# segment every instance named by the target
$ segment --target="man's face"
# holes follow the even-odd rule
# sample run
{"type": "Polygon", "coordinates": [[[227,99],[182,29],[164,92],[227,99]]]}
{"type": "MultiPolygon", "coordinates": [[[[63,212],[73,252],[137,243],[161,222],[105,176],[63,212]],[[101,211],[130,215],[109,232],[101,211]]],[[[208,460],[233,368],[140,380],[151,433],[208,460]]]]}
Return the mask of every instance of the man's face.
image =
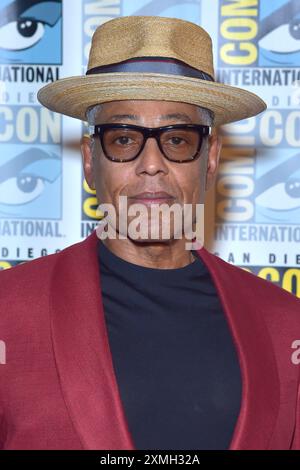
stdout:
{"type": "MultiPolygon", "coordinates": [[[[128,207],[137,201],[129,198],[139,193],[146,192],[157,192],[164,191],[174,197],[168,204],[179,203],[182,207],[186,204],[198,204],[204,202],[205,187],[208,159],[208,139],[204,138],[199,159],[185,163],[178,163],[167,160],[162,154],[155,139],[151,138],[148,139],[142,152],[135,160],[123,163],[111,161],[104,156],[99,138],[96,139],[92,156],[88,143],[84,141],[82,147],[85,176],[90,187],[96,189],[97,198],[99,203],[111,203],[116,209],[118,227],[119,214],[119,196],[127,196],[128,207]]],[[[197,106],[185,103],[162,101],[136,100],[126,100],[104,103],[95,117],[95,123],[122,123],[139,125],[147,127],[156,127],[174,124],[208,124],[206,115],[199,112],[197,106]]],[[[150,215],[150,207],[148,207],[148,222],[150,215]]],[[[128,218],[128,223],[132,219],[128,218]]]]}

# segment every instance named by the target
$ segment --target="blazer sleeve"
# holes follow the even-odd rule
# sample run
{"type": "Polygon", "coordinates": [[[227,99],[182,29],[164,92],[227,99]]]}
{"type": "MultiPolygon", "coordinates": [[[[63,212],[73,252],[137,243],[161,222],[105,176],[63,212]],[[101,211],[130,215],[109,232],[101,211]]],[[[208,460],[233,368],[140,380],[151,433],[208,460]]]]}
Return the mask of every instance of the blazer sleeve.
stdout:
{"type": "Polygon", "coordinates": [[[297,402],[296,411],[296,415],[295,426],[292,443],[290,449],[293,450],[300,450],[300,385],[298,384],[297,402]]]}
{"type": "MultiPolygon", "coordinates": [[[[3,407],[0,399],[0,450],[4,449],[4,445],[6,438],[6,431],[7,431],[6,427],[6,423],[4,418],[3,407]]],[[[1,364],[0,366],[1,368],[1,364]]]]}

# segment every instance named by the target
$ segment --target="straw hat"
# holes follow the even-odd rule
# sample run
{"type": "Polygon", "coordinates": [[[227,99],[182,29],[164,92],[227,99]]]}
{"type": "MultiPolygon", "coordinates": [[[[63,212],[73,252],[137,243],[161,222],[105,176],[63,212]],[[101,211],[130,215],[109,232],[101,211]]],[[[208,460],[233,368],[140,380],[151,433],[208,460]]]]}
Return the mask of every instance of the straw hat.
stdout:
{"type": "Polygon", "coordinates": [[[46,107],[53,111],[86,121],[86,112],[89,107],[101,103],[118,100],[163,100],[189,103],[210,109],[215,115],[214,126],[231,122],[254,116],[266,109],[266,104],[261,98],[249,91],[214,81],[212,41],[208,33],[201,27],[191,22],[175,18],[152,16],[124,16],[107,21],[95,30],[92,40],[86,75],[62,78],[41,88],[37,95],[39,101],[46,107]]]}

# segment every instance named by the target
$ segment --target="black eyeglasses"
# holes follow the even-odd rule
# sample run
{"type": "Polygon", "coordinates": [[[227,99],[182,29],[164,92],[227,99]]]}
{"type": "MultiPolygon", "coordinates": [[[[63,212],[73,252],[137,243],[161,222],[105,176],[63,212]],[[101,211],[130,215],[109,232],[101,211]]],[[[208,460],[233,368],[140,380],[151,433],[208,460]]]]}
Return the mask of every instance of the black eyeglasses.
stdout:
{"type": "Polygon", "coordinates": [[[180,163],[190,162],[197,159],[200,155],[203,138],[211,133],[211,126],[196,124],[177,124],[160,127],[151,128],[128,124],[105,123],[96,125],[92,136],[99,136],[104,155],[110,160],[116,162],[128,162],[137,158],[142,151],[148,138],[153,136],[156,140],[160,150],[164,157],[170,161],[180,163]]]}

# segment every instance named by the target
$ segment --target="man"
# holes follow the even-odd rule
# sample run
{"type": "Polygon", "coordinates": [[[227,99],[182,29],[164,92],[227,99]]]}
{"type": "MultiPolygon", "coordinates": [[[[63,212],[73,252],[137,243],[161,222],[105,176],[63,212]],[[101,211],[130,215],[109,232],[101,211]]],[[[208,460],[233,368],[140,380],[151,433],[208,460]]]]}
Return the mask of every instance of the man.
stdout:
{"type": "Polygon", "coordinates": [[[6,343],[7,363],[0,368],[0,441],[3,449],[300,449],[299,372],[296,349],[300,335],[299,300],[277,286],[227,262],[194,244],[186,250],[191,228],[197,227],[196,206],[204,202],[205,191],[212,185],[218,166],[221,144],[215,129],[218,125],[256,115],[265,109],[265,103],[253,93],[214,82],[210,36],[197,25],[180,19],[141,16],[116,18],[100,26],[93,37],[87,76],[62,79],[39,90],[38,99],[52,110],[88,121],[92,128],[92,137],[83,137],[81,146],[85,176],[90,187],[96,189],[98,201],[115,210],[115,216],[107,214],[106,224],[82,241],[61,251],[2,272],[0,286],[2,305],[0,320],[1,339],[6,343]],[[168,207],[190,205],[193,210],[188,233],[172,219],[156,220],[151,209],[164,204],[168,207]],[[135,203],[142,211],[139,227],[146,237],[132,227],[135,203]],[[127,200],[127,213],[120,204],[121,195],[127,200]],[[169,237],[163,234],[164,223],[170,228],[169,237]],[[158,228],[159,238],[152,236],[151,228],[158,228]],[[108,236],[110,228],[117,237],[108,236]]]}

